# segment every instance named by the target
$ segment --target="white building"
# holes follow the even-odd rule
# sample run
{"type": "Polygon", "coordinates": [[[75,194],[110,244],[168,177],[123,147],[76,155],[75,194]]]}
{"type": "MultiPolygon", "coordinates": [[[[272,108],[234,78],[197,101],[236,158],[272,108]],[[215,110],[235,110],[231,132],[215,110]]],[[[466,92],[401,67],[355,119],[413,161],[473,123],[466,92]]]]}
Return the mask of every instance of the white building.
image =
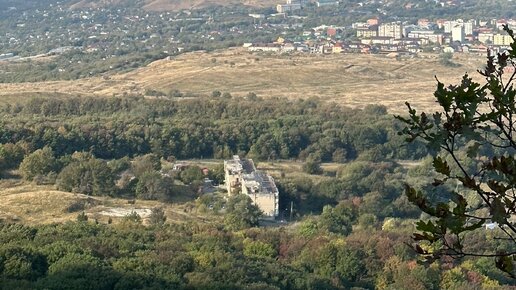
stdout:
{"type": "Polygon", "coordinates": [[[276,7],[276,9],[278,13],[284,13],[299,10],[301,9],[301,4],[299,3],[294,3],[290,4],[278,4],[276,7]]]}
{"type": "Polygon", "coordinates": [[[465,35],[464,26],[460,25],[455,25],[452,29],[451,33],[452,35],[452,41],[455,41],[463,43],[465,39],[465,35]]]}
{"type": "Polygon", "coordinates": [[[394,22],[390,23],[380,24],[378,28],[378,36],[381,37],[391,37],[397,39],[402,38],[403,36],[403,25],[399,22],[394,22]]]}
{"type": "Polygon", "coordinates": [[[428,40],[429,43],[433,43],[442,44],[443,42],[443,35],[438,33],[436,33],[432,30],[414,30],[410,32],[409,32],[407,36],[408,38],[412,38],[423,39],[428,40]]]}
{"type": "Polygon", "coordinates": [[[225,183],[229,195],[241,194],[245,194],[250,197],[253,202],[263,213],[263,217],[267,219],[275,219],[279,214],[279,192],[272,177],[264,172],[257,170],[252,159],[242,159],[236,154],[233,159],[224,161],[225,183]]]}
{"type": "MultiPolygon", "coordinates": [[[[464,35],[472,35],[475,28],[475,20],[469,20],[465,22],[461,19],[456,19],[458,20],[450,21],[445,21],[444,24],[444,32],[447,33],[452,33],[453,35],[453,30],[458,26],[462,27],[464,35]]],[[[457,40],[453,39],[455,40],[453,41],[459,41],[457,40]]],[[[456,32],[458,33],[458,29],[456,32]]]]}
{"type": "Polygon", "coordinates": [[[339,5],[339,2],[334,0],[319,0],[315,2],[317,7],[334,6],[339,5]]]}
{"type": "Polygon", "coordinates": [[[246,45],[246,46],[250,52],[280,52],[282,48],[280,44],[277,44],[267,43],[265,44],[258,44],[246,45]]]}
{"type": "Polygon", "coordinates": [[[479,33],[478,36],[478,41],[485,44],[491,44],[493,43],[494,35],[493,33],[479,33]]]}
{"type": "Polygon", "coordinates": [[[456,25],[456,22],[454,21],[445,21],[443,25],[444,27],[444,32],[446,33],[450,33],[452,32],[452,28],[456,25]]]}
{"type": "Polygon", "coordinates": [[[464,28],[464,34],[467,35],[472,35],[473,33],[473,29],[475,28],[473,19],[472,21],[471,19],[470,21],[466,22],[463,24],[464,28]]]}
{"type": "Polygon", "coordinates": [[[493,44],[497,46],[508,46],[512,44],[513,40],[508,34],[495,34],[493,37],[493,44]]]}

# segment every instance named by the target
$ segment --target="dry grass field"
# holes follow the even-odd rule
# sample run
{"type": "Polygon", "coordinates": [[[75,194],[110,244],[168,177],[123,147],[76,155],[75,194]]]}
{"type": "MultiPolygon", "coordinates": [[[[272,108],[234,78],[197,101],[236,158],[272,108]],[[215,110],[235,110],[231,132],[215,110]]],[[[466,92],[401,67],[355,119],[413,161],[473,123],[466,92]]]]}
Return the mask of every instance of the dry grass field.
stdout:
{"type": "Polygon", "coordinates": [[[90,220],[96,220],[102,223],[107,223],[110,217],[115,224],[125,216],[133,211],[138,213],[146,223],[152,208],[157,207],[163,208],[169,222],[182,222],[195,221],[210,222],[214,217],[207,217],[196,212],[195,208],[187,203],[176,204],[153,201],[136,200],[135,204],[131,204],[125,199],[102,197],[90,197],[80,194],[58,191],[51,186],[42,186],[9,180],[1,180],[0,185],[0,220],[28,224],[40,224],[59,223],[75,219],[82,210],[70,211],[69,207],[79,203],[86,203],[84,211],[90,220]]]}
{"type": "Polygon", "coordinates": [[[199,52],[184,54],[168,60],[160,60],[128,73],[69,81],[60,81],[33,83],[0,84],[0,100],[7,101],[18,100],[35,95],[64,97],[68,95],[120,96],[126,93],[143,93],[148,89],[164,91],[178,90],[184,93],[209,94],[213,91],[229,92],[235,96],[243,96],[250,92],[255,92],[259,97],[301,98],[316,97],[347,106],[362,107],[368,104],[382,104],[388,107],[391,112],[397,113],[405,111],[404,101],[409,101],[419,108],[430,108],[436,106],[432,96],[436,86],[435,75],[446,84],[457,83],[466,71],[478,79],[477,69],[483,65],[485,57],[466,55],[456,55],[453,61],[462,65],[454,68],[442,66],[436,54],[421,55],[417,58],[402,60],[376,55],[343,54],[339,55],[310,55],[306,54],[285,56],[261,54],[252,54],[239,48],[210,53],[199,52]]]}

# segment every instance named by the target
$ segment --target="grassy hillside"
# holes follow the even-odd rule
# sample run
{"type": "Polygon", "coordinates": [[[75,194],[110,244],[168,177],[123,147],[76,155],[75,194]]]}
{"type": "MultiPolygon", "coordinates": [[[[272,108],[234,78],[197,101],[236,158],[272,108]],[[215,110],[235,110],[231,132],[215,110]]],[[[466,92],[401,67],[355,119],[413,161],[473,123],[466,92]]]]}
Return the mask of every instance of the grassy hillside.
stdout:
{"type": "MultiPolygon", "coordinates": [[[[187,203],[163,203],[158,201],[138,200],[133,204],[124,199],[105,197],[90,197],[85,195],[66,192],[56,190],[54,186],[35,185],[17,180],[0,180],[0,187],[0,220],[34,225],[39,224],[59,223],[71,220],[75,220],[78,214],[84,211],[91,220],[95,219],[102,223],[107,223],[110,218],[115,223],[134,210],[146,221],[153,207],[163,207],[168,221],[173,222],[184,222],[193,221],[210,222],[202,215],[198,214],[195,210],[191,211],[187,203]]],[[[214,216],[209,216],[212,221],[214,216]]]]}
{"type": "MultiPolygon", "coordinates": [[[[446,67],[439,63],[438,55],[423,55],[418,58],[403,60],[374,55],[298,55],[288,56],[251,54],[241,49],[234,49],[212,53],[188,53],[169,60],[159,60],[145,67],[123,74],[69,81],[61,81],[15,84],[0,84],[0,92],[1,100],[9,102],[33,95],[54,96],[80,95],[119,96],[126,94],[143,94],[150,89],[167,93],[176,89],[182,93],[203,94],[210,94],[214,91],[229,92],[235,96],[243,96],[252,91],[261,97],[300,98],[317,97],[343,105],[355,107],[362,107],[368,104],[382,104],[388,107],[391,112],[405,111],[404,102],[408,101],[420,108],[434,107],[433,93],[436,83],[434,75],[445,83],[456,83],[465,72],[475,72],[484,62],[484,57],[463,55],[453,61],[462,64],[458,67],[446,67]]],[[[472,73],[473,77],[478,77],[477,73],[472,73]]]]}

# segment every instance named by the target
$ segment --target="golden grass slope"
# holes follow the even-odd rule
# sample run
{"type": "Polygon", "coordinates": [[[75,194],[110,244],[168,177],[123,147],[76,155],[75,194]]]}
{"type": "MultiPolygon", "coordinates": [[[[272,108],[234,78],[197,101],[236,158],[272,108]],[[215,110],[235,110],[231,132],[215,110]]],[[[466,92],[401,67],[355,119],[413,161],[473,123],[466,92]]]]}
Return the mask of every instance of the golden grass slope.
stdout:
{"type": "Polygon", "coordinates": [[[193,221],[209,222],[214,220],[214,217],[207,217],[201,214],[197,213],[193,207],[187,203],[175,204],[152,201],[136,200],[135,204],[130,204],[124,199],[104,197],[89,197],[81,194],[77,194],[55,190],[52,186],[39,186],[16,181],[12,184],[5,180],[0,182],[0,220],[28,224],[39,224],[60,223],[71,220],[76,220],[77,215],[82,211],[69,212],[68,207],[76,202],[90,198],[94,201],[94,204],[85,208],[84,211],[91,221],[95,219],[102,223],[107,223],[110,217],[115,223],[119,221],[126,215],[134,211],[140,214],[145,224],[152,208],[157,207],[163,207],[168,222],[179,223],[193,221]]]}
{"type": "Polygon", "coordinates": [[[459,55],[453,60],[463,66],[450,68],[441,65],[436,54],[423,55],[417,58],[401,60],[378,55],[345,54],[333,55],[314,55],[304,54],[285,56],[278,55],[252,54],[242,49],[232,49],[210,53],[199,52],[183,54],[175,58],[160,60],[130,72],[122,74],[69,81],[60,81],[33,83],[0,84],[0,100],[9,100],[34,95],[59,95],[63,97],[71,95],[121,96],[125,93],[144,93],[147,88],[167,92],[175,89],[185,93],[209,94],[213,91],[229,92],[235,96],[245,96],[251,91],[264,98],[276,97],[293,99],[315,97],[353,107],[362,107],[368,104],[383,104],[392,112],[406,112],[404,102],[408,101],[420,108],[435,108],[433,95],[436,85],[435,75],[446,84],[457,83],[465,72],[470,72],[473,77],[480,78],[476,70],[484,64],[484,57],[468,55],[459,55]]]}

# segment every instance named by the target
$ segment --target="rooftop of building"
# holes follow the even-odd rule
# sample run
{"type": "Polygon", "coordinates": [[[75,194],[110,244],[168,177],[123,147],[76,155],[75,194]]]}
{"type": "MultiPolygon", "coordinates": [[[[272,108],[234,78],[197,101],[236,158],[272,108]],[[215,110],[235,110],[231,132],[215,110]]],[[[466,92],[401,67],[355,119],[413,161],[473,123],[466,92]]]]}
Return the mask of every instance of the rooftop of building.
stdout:
{"type": "Polygon", "coordinates": [[[255,171],[251,173],[243,175],[243,185],[252,190],[250,191],[262,194],[278,194],[278,190],[272,177],[263,172],[259,171],[255,171]]]}
{"type": "Polygon", "coordinates": [[[241,173],[245,174],[249,174],[255,171],[256,169],[254,163],[251,159],[240,159],[239,155],[235,155],[234,154],[233,159],[224,161],[225,168],[233,174],[241,173]]]}

